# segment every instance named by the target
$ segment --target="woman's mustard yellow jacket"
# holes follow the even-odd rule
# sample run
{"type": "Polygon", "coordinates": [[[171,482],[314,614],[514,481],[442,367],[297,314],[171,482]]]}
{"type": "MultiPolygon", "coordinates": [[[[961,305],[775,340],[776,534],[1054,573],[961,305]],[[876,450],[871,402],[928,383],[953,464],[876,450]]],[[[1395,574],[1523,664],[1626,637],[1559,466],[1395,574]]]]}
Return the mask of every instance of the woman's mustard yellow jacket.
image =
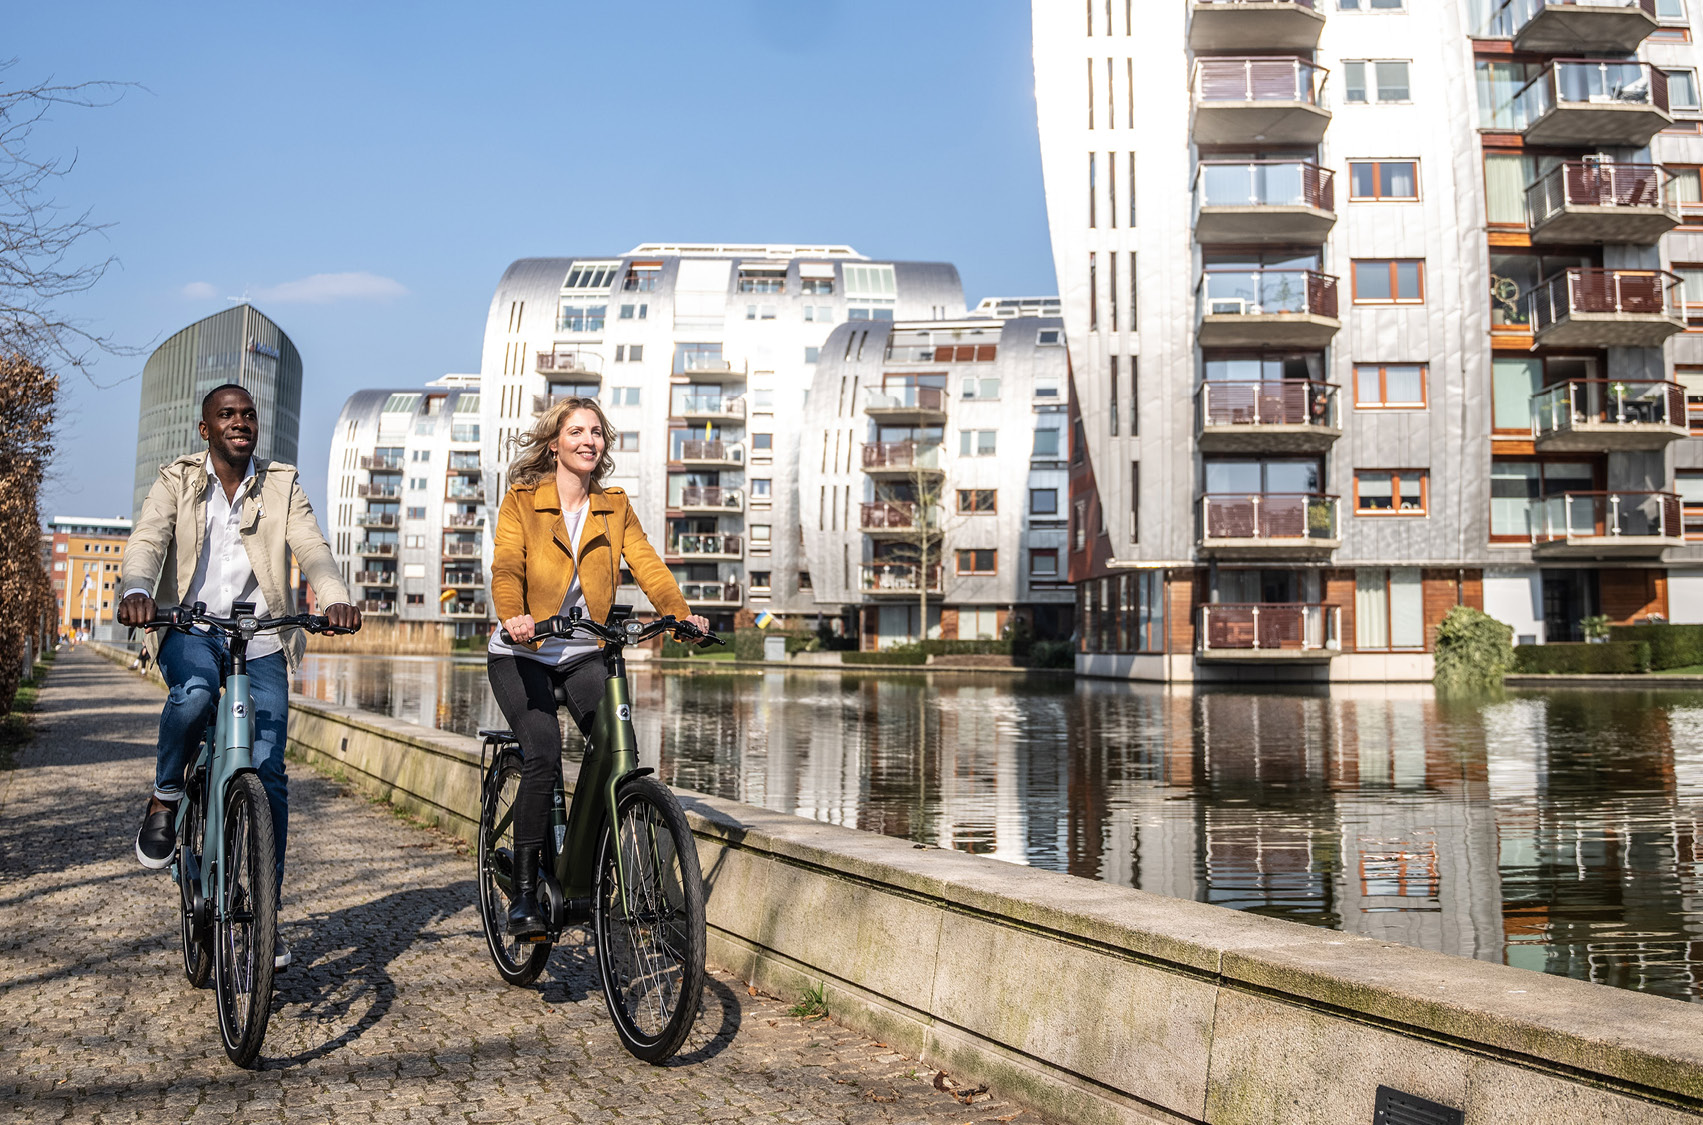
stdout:
{"type": "Polygon", "coordinates": [[[619,586],[622,558],[637,584],[661,614],[684,618],[691,612],[673,576],[649,542],[625,492],[617,487],[593,486],[577,550],[571,550],[554,476],[529,486],[513,485],[503,499],[494,535],[490,592],[498,622],[526,613],[538,621],[560,612],[573,575],[577,553],[580,583],[591,620],[605,622],[619,586]]]}

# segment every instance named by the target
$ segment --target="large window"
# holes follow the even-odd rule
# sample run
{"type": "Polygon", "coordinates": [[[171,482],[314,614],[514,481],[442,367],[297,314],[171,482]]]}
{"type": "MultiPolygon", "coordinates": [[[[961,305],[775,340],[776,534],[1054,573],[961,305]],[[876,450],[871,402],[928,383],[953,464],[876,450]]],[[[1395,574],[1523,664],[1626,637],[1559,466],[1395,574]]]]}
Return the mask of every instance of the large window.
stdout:
{"type": "Polygon", "coordinates": [[[1056,580],[1059,574],[1058,559],[1058,550],[1054,548],[1031,548],[1030,553],[1029,573],[1031,578],[1049,581],[1056,580]]]}
{"type": "Polygon", "coordinates": [[[1664,69],[1668,84],[1669,108],[1676,113],[1695,113],[1703,108],[1703,103],[1700,103],[1697,77],[1695,69],[1664,69]]]}
{"type": "Polygon", "coordinates": [[[1060,455],[1060,430],[1054,427],[1036,428],[1034,435],[1034,444],[1032,456],[1038,459],[1057,459],[1060,455]]]}
{"type": "Polygon", "coordinates": [[[1687,540],[1703,540],[1703,470],[1679,470],[1676,474],[1676,488],[1681,498],[1684,535],[1687,540]]]}
{"type": "Polygon", "coordinates": [[[1542,71],[1545,64],[1541,62],[1504,62],[1479,59],[1476,64],[1480,127],[1499,130],[1523,130],[1530,122],[1534,109],[1540,108],[1540,101],[1532,95],[1528,82],[1542,71]]]}
{"type": "Polygon", "coordinates": [[[1379,304],[1422,303],[1424,299],[1423,272],[1423,261],[1419,259],[1363,259],[1352,262],[1353,273],[1354,299],[1355,304],[1379,304]]]}
{"type": "Polygon", "coordinates": [[[1534,459],[1491,458],[1491,538],[1516,539],[1530,538],[1542,523],[1542,498],[1570,491],[1592,491],[1596,485],[1593,467],[1587,462],[1542,461],[1534,459]]]}
{"type": "Polygon", "coordinates": [[[996,512],[996,489],[957,489],[957,509],[959,514],[992,514],[996,512]]]}
{"type": "Polygon", "coordinates": [[[1355,404],[1358,409],[1424,409],[1427,405],[1427,364],[1355,364],[1354,369],[1355,391],[1355,404]]]}
{"type": "Polygon", "coordinates": [[[1541,390],[1543,377],[1542,361],[1534,358],[1516,357],[1496,357],[1492,361],[1493,407],[1492,429],[1504,433],[1530,433],[1532,425],[1531,399],[1541,390]]]}
{"type": "Polygon", "coordinates": [[[1355,476],[1355,510],[1357,515],[1425,516],[1428,509],[1428,471],[1424,469],[1403,469],[1399,470],[1357,470],[1355,476]]]}
{"type": "Polygon", "coordinates": [[[960,456],[968,457],[975,456],[995,456],[997,452],[997,430],[960,430],[960,456]]]}
{"type": "Polygon", "coordinates": [[[558,332],[601,332],[604,328],[606,319],[607,307],[605,303],[590,303],[585,301],[563,302],[560,309],[557,327],[558,332]]]}
{"type": "Polygon", "coordinates": [[[1356,569],[1356,647],[1361,650],[1422,650],[1425,645],[1421,570],[1415,567],[1387,567],[1356,569]]]}
{"type": "Polygon", "coordinates": [[[1417,167],[1419,162],[1411,160],[1395,161],[1349,161],[1350,199],[1354,201],[1413,201],[1419,198],[1417,167]]]}
{"type": "Polygon", "coordinates": [[[1058,499],[1058,488],[1045,488],[1043,489],[1031,489],[1029,511],[1033,515],[1055,515],[1059,512],[1058,499]]]}
{"type": "Polygon", "coordinates": [[[1397,103],[1410,101],[1409,62],[1405,60],[1346,60],[1342,64],[1345,91],[1344,100],[1349,103],[1397,103]]]}
{"type": "Polygon", "coordinates": [[[961,575],[992,575],[996,573],[997,565],[997,551],[993,549],[957,549],[956,554],[957,573],[961,575]]]}
{"type": "Polygon", "coordinates": [[[1690,263],[1674,262],[1671,269],[1683,282],[1680,294],[1686,320],[1694,329],[1703,325],[1703,263],[1690,263]]]}

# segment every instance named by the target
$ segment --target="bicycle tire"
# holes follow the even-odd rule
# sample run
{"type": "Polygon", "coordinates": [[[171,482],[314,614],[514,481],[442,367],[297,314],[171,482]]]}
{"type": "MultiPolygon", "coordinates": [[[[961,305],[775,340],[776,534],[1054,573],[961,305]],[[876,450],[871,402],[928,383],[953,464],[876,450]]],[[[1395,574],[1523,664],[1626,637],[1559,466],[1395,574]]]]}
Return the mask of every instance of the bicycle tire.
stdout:
{"type": "Polygon", "coordinates": [[[226,794],[224,826],[225,860],[218,874],[219,905],[215,915],[215,989],[221,1038],[228,1058],[239,1067],[251,1068],[259,1054],[269,1021],[274,971],[277,896],[274,836],[268,801],[258,775],[246,771],[235,776],[226,794]]]}
{"type": "Polygon", "coordinates": [[[507,983],[518,986],[529,986],[541,973],[550,955],[553,943],[520,941],[506,934],[509,898],[497,879],[500,853],[505,851],[510,859],[511,878],[514,843],[512,818],[499,834],[494,829],[511,810],[520,783],[521,756],[511,749],[499,752],[492,766],[481,807],[477,860],[480,915],[488,949],[499,973],[507,983]]]}
{"type": "Polygon", "coordinates": [[[180,935],[185,975],[192,988],[200,989],[208,982],[214,958],[212,942],[206,928],[197,934],[197,923],[205,918],[198,919],[195,904],[200,891],[200,881],[191,881],[187,876],[189,861],[194,861],[198,872],[204,875],[206,818],[203,792],[191,788],[184,798],[188,803],[184,824],[180,834],[178,858],[178,884],[180,892],[180,935]]]}
{"type": "Polygon", "coordinates": [[[594,918],[599,974],[612,1020],[624,1048],[643,1061],[659,1065],[678,1051],[692,1028],[702,1000],[706,940],[704,892],[695,841],[677,800],[669,789],[654,778],[640,776],[622,785],[617,796],[615,824],[605,824],[599,840],[594,918]],[[615,847],[620,847],[628,881],[628,908],[624,910],[617,881],[615,847]]]}

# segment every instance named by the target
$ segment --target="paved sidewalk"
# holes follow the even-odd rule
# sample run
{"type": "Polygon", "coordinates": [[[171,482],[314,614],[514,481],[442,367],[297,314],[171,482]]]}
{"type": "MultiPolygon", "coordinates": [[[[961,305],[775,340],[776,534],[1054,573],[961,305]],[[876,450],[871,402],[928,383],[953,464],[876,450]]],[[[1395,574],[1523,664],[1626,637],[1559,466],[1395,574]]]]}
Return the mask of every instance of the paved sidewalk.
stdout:
{"type": "Polygon", "coordinates": [[[211,990],[191,991],[181,973],[174,890],[164,874],[145,872],[134,859],[133,838],[151,774],[161,691],[91,652],[63,653],[47,680],[38,716],[43,731],[10,772],[0,772],[0,1102],[6,1121],[177,1122],[594,1122],[630,1118],[656,1122],[1042,1122],[1042,1118],[981,1094],[966,1105],[934,1087],[935,1071],[830,1022],[801,1022],[725,973],[712,973],[695,1034],[673,1065],[654,1069],[624,1054],[610,1025],[584,948],[559,948],[539,986],[522,990],[503,985],[489,962],[476,916],[473,859],[445,837],[410,826],[298,764],[292,766],[292,833],[281,928],[297,962],[279,981],[262,1072],[241,1072],[227,1063],[218,1044],[211,990]]]}

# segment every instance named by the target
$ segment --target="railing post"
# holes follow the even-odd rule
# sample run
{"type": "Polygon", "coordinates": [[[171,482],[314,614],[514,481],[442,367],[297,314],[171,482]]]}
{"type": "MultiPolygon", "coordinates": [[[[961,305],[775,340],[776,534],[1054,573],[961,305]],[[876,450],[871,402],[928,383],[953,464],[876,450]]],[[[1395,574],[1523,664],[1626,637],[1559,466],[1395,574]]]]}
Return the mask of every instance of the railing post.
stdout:
{"type": "Polygon", "coordinates": [[[1253,511],[1253,538],[1263,538],[1260,503],[1262,498],[1258,495],[1252,495],[1250,499],[1253,511]]]}
{"type": "Polygon", "coordinates": [[[1259,620],[1260,618],[1260,606],[1256,603],[1252,609],[1253,635],[1253,647],[1256,651],[1261,647],[1260,640],[1259,620]]]}
{"type": "Polygon", "coordinates": [[[1619,517],[1620,498],[1617,493],[1611,493],[1609,498],[1611,517],[1611,534],[1617,536],[1622,534],[1619,517]]]}

